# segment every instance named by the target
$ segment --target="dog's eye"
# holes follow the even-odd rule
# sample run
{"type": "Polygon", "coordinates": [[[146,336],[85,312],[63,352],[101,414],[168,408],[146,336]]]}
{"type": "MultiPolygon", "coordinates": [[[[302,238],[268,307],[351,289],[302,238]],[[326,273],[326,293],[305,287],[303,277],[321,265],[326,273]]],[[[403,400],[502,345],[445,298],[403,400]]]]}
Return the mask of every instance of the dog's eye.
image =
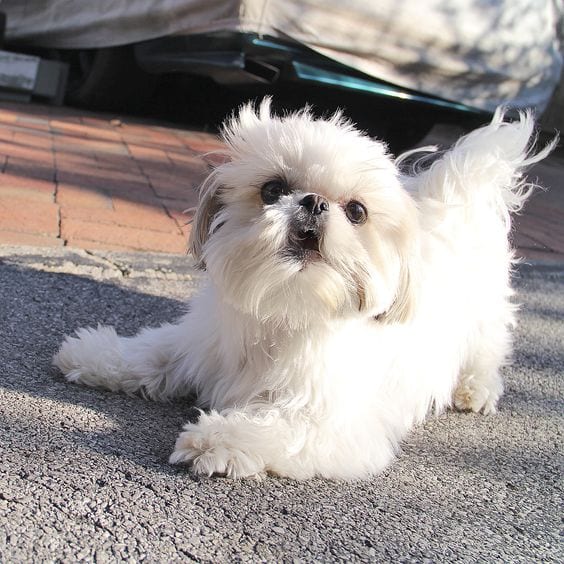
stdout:
{"type": "Polygon", "coordinates": [[[285,183],[281,180],[275,179],[267,182],[262,186],[261,191],[261,195],[262,201],[266,204],[273,204],[278,201],[282,194],[287,193],[287,187],[285,183]]]}
{"type": "Polygon", "coordinates": [[[367,218],[367,211],[364,205],[357,201],[352,200],[346,204],[345,208],[345,212],[347,217],[351,223],[356,224],[362,224],[366,222],[367,218]]]}

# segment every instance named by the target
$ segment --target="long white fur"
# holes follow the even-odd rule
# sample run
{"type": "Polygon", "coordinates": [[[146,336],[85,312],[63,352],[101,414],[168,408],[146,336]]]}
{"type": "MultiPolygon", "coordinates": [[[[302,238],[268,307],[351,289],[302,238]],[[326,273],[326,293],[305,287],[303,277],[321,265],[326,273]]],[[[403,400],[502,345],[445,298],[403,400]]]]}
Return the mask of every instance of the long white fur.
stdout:
{"type": "Polygon", "coordinates": [[[158,401],[195,392],[203,411],[198,422],[187,424],[178,439],[170,462],[191,464],[195,472],[239,477],[260,475],[266,472],[301,479],[313,476],[353,479],[381,471],[391,460],[406,432],[432,409],[440,411],[450,406],[493,414],[503,390],[499,369],[511,353],[510,325],[515,321],[509,279],[513,255],[508,242],[509,213],[520,210],[531,189],[523,178],[523,169],[547,156],[557,140],[536,154],[531,148],[534,125],[532,115],[523,112],[515,123],[505,122],[502,110],[496,113],[490,124],[467,135],[425,171],[413,177],[400,176],[384,145],[365,136],[339,115],[327,120],[314,119],[307,110],[280,118],[271,115],[268,99],[256,111],[248,104],[226,125],[223,133],[229,158],[206,181],[192,236],[192,250],[210,274],[208,284],[191,303],[190,312],[175,323],[146,329],[133,338],[118,337],[112,327],[85,328],[65,340],[54,360],[69,381],[145,395],[158,401]],[[296,198],[314,191],[330,201],[330,213],[320,250],[324,260],[305,265],[282,257],[296,198]],[[262,204],[259,187],[272,177],[284,176],[297,192],[272,205],[262,204]],[[353,226],[346,218],[342,205],[353,198],[367,205],[369,219],[364,226],[353,226]]]}

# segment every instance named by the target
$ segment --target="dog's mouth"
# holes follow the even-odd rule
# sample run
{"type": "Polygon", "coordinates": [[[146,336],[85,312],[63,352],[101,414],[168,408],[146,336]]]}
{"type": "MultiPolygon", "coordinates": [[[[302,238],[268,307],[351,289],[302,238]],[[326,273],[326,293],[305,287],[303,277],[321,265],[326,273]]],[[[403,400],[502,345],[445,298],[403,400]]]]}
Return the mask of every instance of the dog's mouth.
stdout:
{"type": "Polygon", "coordinates": [[[318,235],[312,230],[307,230],[298,233],[298,241],[302,249],[307,252],[316,253],[320,255],[320,241],[318,235]]]}
{"type": "Polygon", "coordinates": [[[323,260],[323,257],[320,250],[320,238],[316,231],[312,230],[302,230],[294,233],[289,242],[288,253],[294,260],[298,260],[303,263],[304,266],[311,262],[323,260]]]}

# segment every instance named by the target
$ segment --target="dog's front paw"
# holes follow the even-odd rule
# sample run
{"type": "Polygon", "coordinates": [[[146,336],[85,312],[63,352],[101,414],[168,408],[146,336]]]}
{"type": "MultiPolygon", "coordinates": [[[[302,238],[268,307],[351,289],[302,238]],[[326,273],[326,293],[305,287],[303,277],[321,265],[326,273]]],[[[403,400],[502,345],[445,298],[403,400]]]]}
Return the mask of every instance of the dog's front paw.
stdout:
{"type": "Polygon", "coordinates": [[[457,387],[454,394],[454,404],[456,408],[462,411],[472,411],[477,413],[481,412],[484,414],[494,414],[497,410],[497,404],[502,394],[503,388],[500,377],[497,374],[487,382],[473,375],[466,375],[462,378],[457,387]]]}
{"type": "Polygon", "coordinates": [[[230,433],[215,432],[197,424],[189,424],[184,427],[184,431],[179,436],[176,442],[175,449],[168,460],[173,464],[189,463],[196,474],[207,476],[218,475],[234,479],[248,477],[259,478],[265,474],[265,464],[260,456],[231,442],[230,433]]]}

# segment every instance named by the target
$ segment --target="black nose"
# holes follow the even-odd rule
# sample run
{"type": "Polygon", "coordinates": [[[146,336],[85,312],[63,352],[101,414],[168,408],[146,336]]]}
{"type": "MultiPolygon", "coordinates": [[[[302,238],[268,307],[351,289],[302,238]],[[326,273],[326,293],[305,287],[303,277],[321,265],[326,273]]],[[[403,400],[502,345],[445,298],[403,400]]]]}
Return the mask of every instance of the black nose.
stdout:
{"type": "Polygon", "coordinates": [[[329,210],[329,204],[327,200],[323,197],[317,194],[312,193],[307,195],[298,203],[302,206],[305,207],[308,212],[313,215],[320,215],[321,213],[329,210]]]}

